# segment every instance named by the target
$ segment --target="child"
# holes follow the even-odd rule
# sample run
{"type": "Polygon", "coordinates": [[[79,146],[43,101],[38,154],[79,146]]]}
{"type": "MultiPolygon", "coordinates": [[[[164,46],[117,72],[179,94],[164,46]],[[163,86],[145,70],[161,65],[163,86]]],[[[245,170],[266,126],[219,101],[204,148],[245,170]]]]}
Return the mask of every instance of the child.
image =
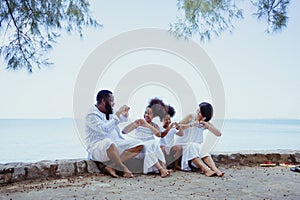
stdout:
{"type": "MultiPolygon", "coordinates": [[[[175,143],[174,144],[175,135],[181,136],[183,135],[183,131],[182,129],[177,122],[173,123],[171,123],[171,117],[173,117],[175,113],[175,109],[171,106],[169,104],[167,111],[167,113],[164,120],[164,124],[162,128],[161,129],[161,137],[160,142],[161,148],[165,156],[166,160],[168,159],[167,155],[175,156],[175,163],[178,158],[179,158],[180,155],[178,156],[175,150],[171,148],[173,147],[175,143]]],[[[173,158],[171,161],[172,163],[174,160],[173,158]]],[[[166,162],[169,163],[171,162],[166,162]]]]}

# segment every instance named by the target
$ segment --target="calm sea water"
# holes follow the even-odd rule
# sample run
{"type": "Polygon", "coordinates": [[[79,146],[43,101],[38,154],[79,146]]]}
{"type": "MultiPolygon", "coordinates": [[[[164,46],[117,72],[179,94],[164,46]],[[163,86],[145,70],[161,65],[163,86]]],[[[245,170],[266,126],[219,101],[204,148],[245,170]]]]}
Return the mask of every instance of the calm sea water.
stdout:
{"type": "MultiPolygon", "coordinates": [[[[34,120],[30,119],[0,119],[0,163],[15,162],[34,162],[42,160],[71,159],[69,158],[86,158],[87,156],[84,145],[82,143],[79,135],[72,119],[38,119],[34,120]]],[[[253,150],[257,151],[262,150],[300,150],[300,120],[225,120],[222,132],[223,134],[216,145],[213,151],[218,152],[235,152],[247,150],[253,150]]]]}

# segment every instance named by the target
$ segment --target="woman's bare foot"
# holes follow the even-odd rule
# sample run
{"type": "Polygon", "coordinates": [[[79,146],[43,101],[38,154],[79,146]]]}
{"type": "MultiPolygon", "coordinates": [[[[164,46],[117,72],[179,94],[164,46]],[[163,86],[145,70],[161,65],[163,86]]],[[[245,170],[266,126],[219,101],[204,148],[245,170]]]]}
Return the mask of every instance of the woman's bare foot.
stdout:
{"type": "Polygon", "coordinates": [[[216,171],[217,176],[219,177],[223,177],[225,174],[225,172],[218,171],[217,173],[216,171]]]}
{"type": "Polygon", "coordinates": [[[124,171],[123,173],[123,177],[126,178],[132,178],[135,176],[131,173],[133,172],[128,171],[124,171]]]}
{"type": "Polygon", "coordinates": [[[104,168],[106,172],[110,175],[115,178],[116,178],[120,177],[117,175],[115,170],[109,166],[107,166],[104,168]]]}
{"type": "Polygon", "coordinates": [[[159,170],[159,171],[161,175],[162,178],[166,178],[166,177],[170,176],[171,170],[167,170],[167,169],[162,168],[160,169],[159,170]]]}
{"type": "Polygon", "coordinates": [[[208,177],[212,177],[217,175],[214,171],[210,170],[208,170],[204,172],[204,175],[208,177]]]}
{"type": "Polygon", "coordinates": [[[134,176],[132,172],[125,166],[123,168],[123,177],[126,178],[133,178],[134,176]]]}

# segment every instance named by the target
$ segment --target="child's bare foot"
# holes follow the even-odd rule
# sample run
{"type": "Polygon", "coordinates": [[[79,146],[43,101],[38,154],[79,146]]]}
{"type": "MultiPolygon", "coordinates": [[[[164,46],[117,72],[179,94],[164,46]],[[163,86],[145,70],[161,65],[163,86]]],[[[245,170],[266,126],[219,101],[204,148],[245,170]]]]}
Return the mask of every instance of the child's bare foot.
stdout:
{"type": "Polygon", "coordinates": [[[116,178],[120,177],[117,175],[115,170],[109,166],[107,166],[104,168],[106,172],[110,175],[115,178],[116,178]]]}
{"type": "Polygon", "coordinates": [[[178,165],[174,165],[174,169],[173,167],[174,171],[180,170],[178,171],[182,171],[181,167],[178,165]]]}
{"type": "Polygon", "coordinates": [[[170,176],[171,170],[167,170],[167,169],[162,168],[160,169],[159,170],[159,171],[161,175],[162,178],[166,178],[166,177],[170,176]]]}

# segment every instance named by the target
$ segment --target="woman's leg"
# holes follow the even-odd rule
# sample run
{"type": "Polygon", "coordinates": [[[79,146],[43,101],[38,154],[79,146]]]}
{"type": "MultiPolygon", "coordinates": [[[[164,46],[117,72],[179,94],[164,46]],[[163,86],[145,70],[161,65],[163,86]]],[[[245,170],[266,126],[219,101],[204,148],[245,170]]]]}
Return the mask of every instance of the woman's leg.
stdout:
{"type": "Polygon", "coordinates": [[[197,167],[203,171],[204,175],[210,177],[216,175],[216,173],[207,167],[205,163],[198,157],[197,157],[193,159],[192,160],[192,161],[197,167]]]}
{"type": "Polygon", "coordinates": [[[127,149],[122,153],[120,157],[122,162],[125,162],[136,156],[142,151],[144,147],[143,145],[140,145],[129,149],[127,149]]]}
{"type": "Polygon", "coordinates": [[[218,175],[216,176],[222,177],[225,173],[226,172],[221,172],[216,166],[212,158],[210,157],[212,156],[205,156],[207,157],[203,157],[202,159],[205,164],[213,171],[218,175]]]}

